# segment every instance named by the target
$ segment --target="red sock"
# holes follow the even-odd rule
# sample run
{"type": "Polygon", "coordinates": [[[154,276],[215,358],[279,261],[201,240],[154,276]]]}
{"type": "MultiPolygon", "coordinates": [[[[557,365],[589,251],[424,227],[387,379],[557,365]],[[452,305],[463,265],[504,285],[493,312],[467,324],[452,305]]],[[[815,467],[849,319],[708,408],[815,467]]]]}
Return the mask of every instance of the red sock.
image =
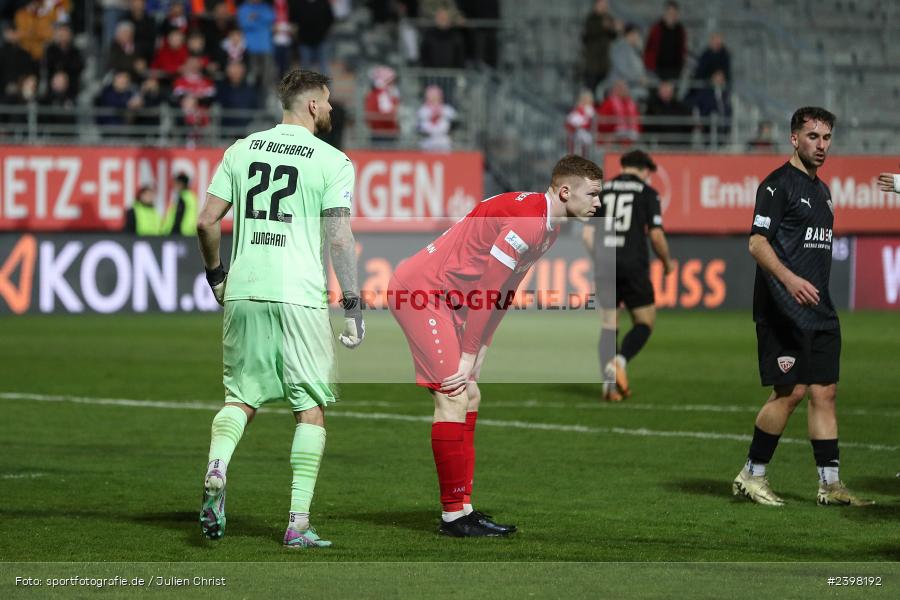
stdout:
{"type": "Polygon", "coordinates": [[[464,504],[471,504],[471,497],[472,493],[476,454],[474,443],[474,437],[475,429],[478,413],[477,411],[471,411],[466,413],[466,418],[463,435],[463,449],[465,461],[465,487],[464,504]]]}
{"type": "Polygon", "coordinates": [[[432,446],[439,483],[443,510],[447,512],[463,511],[463,498],[465,491],[466,464],[463,449],[464,423],[446,422],[437,422],[432,424],[432,446]]]}

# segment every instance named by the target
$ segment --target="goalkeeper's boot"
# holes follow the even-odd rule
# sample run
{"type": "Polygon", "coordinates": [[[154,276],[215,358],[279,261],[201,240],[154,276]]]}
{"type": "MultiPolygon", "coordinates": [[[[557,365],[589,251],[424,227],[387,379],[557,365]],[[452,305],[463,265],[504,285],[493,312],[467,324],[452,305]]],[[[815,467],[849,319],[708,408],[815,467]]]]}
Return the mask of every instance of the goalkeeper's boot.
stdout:
{"type": "Polygon", "coordinates": [[[608,362],[605,368],[605,376],[607,381],[615,381],[616,386],[620,395],[626,397],[631,397],[631,391],[628,382],[626,370],[626,362],[624,357],[620,355],[616,355],[613,359],[608,362]]]}
{"type": "Polygon", "coordinates": [[[784,501],[773,492],[769,483],[765,476],[753,476],[748,473],[746,469],[742,469],[733,482],[733,495],[746,497],[756,503],[771,506],[784,506],[784,501]]]}
{"type": "Polygon", "coordinates": [[[283,544],[285,548],[315,548],[330,547],[333,543],[330,541],[324,540],[319,537],[314,528],[310,527],[304,530],[297,530],[289,527],[284,534],[283,544]]]}
{"type": "Polygon", "coordinates": [[[603,384],[603,400],[609,402],[620,402],[624,399],[621,393],[619,393],[617,386],[613,383],[608,382],[603,384]]]}
{"type": "Polygon", "coordinates": [[[202,531],[205,537],[212,540],[223,538],[226,523],[225,510],[225,487],[226,479],[224,474],[217,469],[208,472],[204,483],[204,489],[200,514],[200,522],[202,531]]]}
{"type": "Polygon", "coordinates": [[[852,506],[871,506],[876,502],[859,498],[849,491],[843,482],[839,481],[834,483],[828,484],[820,483],[817,495],[817,503],[821,506],[835,505],[852,506]]]}
{"type": "Polygon", "coordinates": [[[462,516],[452,521],[448,522],[441,520],[441,524],[438,533],[452,537],[504,537],[510,533],[504,533],[481,524],[477,518],[473,517],[474,512],[468,515],[462,516]]]}
{"type": "Polygon", "coordinates": [[[493,521],[493,517],[475,509],[469,516],[473,519],[480,525],[503,535],[514,533],[517,531],[516,525],[510,524],[499,524],[493,521]]]}

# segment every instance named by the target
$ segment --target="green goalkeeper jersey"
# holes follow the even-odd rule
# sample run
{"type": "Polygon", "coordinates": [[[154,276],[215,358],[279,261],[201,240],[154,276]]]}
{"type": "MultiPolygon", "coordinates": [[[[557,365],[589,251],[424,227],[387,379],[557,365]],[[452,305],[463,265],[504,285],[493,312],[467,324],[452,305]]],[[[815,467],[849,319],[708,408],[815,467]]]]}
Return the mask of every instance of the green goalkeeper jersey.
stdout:
{"type": "Polygon", "coordinates": [[[350,208],[355,180],[354,167],[345,154],[317,138],[304,126],[281,124],[237,141],[228,148],[208,188],[207,192],[233,204],[234,213],[233,245],[225,296],[225,301],[243,299],[275,301],[314,307],[327,307],[327,293],[323,254],[323,210],[342,207],[350,208]]]}

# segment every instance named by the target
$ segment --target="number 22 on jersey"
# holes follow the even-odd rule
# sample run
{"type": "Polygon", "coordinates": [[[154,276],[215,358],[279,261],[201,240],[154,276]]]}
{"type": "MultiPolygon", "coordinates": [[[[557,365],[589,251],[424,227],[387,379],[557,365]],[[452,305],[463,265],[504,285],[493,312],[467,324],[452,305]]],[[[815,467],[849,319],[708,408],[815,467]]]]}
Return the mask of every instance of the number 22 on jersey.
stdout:
{"type": "Polygon", "coordinates": [[[247,192],[245,217],[249,219],[267,219],[287,223],[292,223],[292,214],[280,212],[280,204],[281,200],[296,193],[299,173],[295,167],[284,165],[277,166],[274,171],[274,182],[287,178],[284,186],[270,194],[270,203],[268,211],[254,208],[254,200],[257,195],[267,191],[270,185],[271,173],[271,165],[263,162],[252,162],[249,167],[248,178],[252,179],[257,173],[261,174],[260,181],[247,192]]]}

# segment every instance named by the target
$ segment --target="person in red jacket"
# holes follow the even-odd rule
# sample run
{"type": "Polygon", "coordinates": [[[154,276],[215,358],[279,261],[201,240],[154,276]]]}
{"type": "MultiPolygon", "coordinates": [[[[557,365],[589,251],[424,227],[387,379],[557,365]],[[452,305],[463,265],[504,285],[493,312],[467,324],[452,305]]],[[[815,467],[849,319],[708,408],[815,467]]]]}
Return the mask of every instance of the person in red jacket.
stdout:
{"type": "Polygon", "coordinates": [[[596,113],[593,94],[588,90],[582,90],[579,95],[577,105],[568,113],[565,126],[567,133],[569,152],[581,155],[585,155],[594,144],[594,121],[596,113]]]}
{"type": "Polygon", "coordinates": [[[365,98],[365,119],[370,131],[372,143],[376,145],[395,142],[400,132],[397,114],[400,103],[399,93],[395,84],[396,74],[394,70],[385,66],[378,66],[371,69],[370,76],[373,86],[365,98]]]}
{"type": "Polygon", "coordinates": [[[172,29],[167,35],[163,43],[157,51],[151,64],[151,69],[158,72],[162,77],[170,79],[176,77],[189,56],[189,51],[187,47],[184,33],[178,29],[172,29]]]}
{"type": "Polygon", "coordinates": [[[597,116],[598,141],[629,145],[638,139],[641,130],[640,117],[637,105],[631,96],[629,88],[626,82],[622,80],[618,80],[613,83],[612,89],[597,111],[597,116]]]}
{"type": "Polygon", "coordinates": [[[656,73],[661,80],[679,79],[685,64],[687,53],[687,34],[683,24],[679,21],[680,15],[679,4],[672,0],[665,2],[664,16],[652,26],[647,37],[644,56],[644,62],[647,69],[656,73]]]}

